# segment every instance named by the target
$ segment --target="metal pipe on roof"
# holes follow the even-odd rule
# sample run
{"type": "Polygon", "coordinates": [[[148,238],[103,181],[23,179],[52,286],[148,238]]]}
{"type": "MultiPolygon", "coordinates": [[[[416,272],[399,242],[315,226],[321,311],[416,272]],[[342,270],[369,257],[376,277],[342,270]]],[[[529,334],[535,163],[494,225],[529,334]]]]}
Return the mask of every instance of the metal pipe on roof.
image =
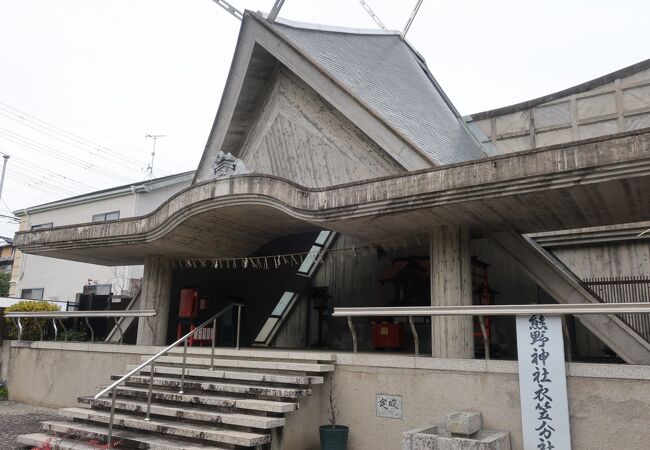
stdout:
{"type": "Polygon", "coordinates": [[[213,0],[213,2],[217,4],[236,18],[241,21],[243,18],[243,14],[237,9],[226,1],[224,0],[213,0]]]}
{"type": "Polygon", "coordinates": [[[272,23],[275,21],[283,5],[285,0],[276,0],[267,18],[268,21],[272,23]]]}
{"type": "Polygon", "coordinates": [[[418,1],[409,18],[401,34],[401,38],[404,39],[414,19],[418,12],[423,0],[418,0],[418,1]]]}

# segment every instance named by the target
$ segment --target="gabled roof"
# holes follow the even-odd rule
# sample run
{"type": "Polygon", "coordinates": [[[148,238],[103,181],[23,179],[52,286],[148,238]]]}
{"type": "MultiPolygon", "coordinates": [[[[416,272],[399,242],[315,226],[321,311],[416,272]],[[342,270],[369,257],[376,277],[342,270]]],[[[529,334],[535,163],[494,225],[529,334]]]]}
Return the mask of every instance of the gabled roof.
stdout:
{"type": "Polygon", "coordinates": [[[423,59],[395,32],[346,29],[294,23],[280,20],[270,24],[261,14],[245,11],[229,75],[217,114],[194,182],[209,179],[208,155],[214,156],[218,150],[237,153],[248,129],[254,122],[272,72],[278,63],[287,67],[386,151],[390,157],[407,170],[411,170],[482,158],[486,156],[479,143],[470,132],[429,72],[423,59]]]}
{"type": "Polygon", "coordinates": [[[370,107],[381,118],[428,155],[434,164],[439,165],[486,157],[478,144],[459,118],[458,114],[428,71],[425,61],[400,36],[399,32],[383,32],[321,27],[278,20],[272,26],[352,92],[354,96],[370,107]]]}
{"type": "Polygon", "coordinates": [[[21,217],[27,214],[32,214],[58,208],[72,206],[124,195],[128,195],[134,192],[144,192],[182,182],[190,181],[193,177],[196,171],[187,171],[170,175],[142,181],[90,192],[46,203],[25,208],[20,209],[13,212],[14,216],[21,217]]]}

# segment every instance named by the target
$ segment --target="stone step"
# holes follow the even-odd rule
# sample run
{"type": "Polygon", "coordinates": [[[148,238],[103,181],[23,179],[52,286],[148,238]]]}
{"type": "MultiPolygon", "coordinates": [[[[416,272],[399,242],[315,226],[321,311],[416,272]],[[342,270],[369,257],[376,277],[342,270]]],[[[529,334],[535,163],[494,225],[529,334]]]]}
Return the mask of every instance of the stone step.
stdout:
{"type": "MultiPolygon", "coordinates": [[[[145,421],[143,417],[120,413],[115,413],[114,418],[114,425],[129,428],[181,437],[205,440],[225,444],[249,447],[270,443],[271,437],[267,434],[233,430],[214,426],[182,423],[177,420],[167,420],[153,417],[150,421],[145,421]]],[[[110,412],[79,408],[66,408],[58,411],[64,417],[102,423],[108,423],[110,418],[110,412]]]]}
{"type": "MultiPolygon", "coordinates": [[[[323,384],[323,377],[293,376],[295,375],[282,375],[270,373],[227,371],[221,370],[217,368],[213,370],[190,367],[186,367],[185,372],[186,376],[207,378],[228,379],[244,381],[265,382],[271,383],[301,385],[318,384],[323,384]]],[[[156,365],[155,369],[155,373],[180,375],[182,371],[182,366],[166,366],[156,365]]],[[[140,373],[150,373],[150,366],[146,366],[140,373]]],[[[129,365],[126,369],[129,371],[137,367],[136,365],[129,365]]]]}
{"type": "MultiPolygon", "coordinates": [[[[299,408],[299,403],[256,399],[210,395],[180,394],[176,391],[156,390],[152,390],[152,399],[167,401],[181,402],[202,405],[268,412],[277,413],[283,413],[295,411],[299,408]]],[[[146,387],[142,388],[127,386],[121,386],[118,390],[118,395],[140,398],[147,398],[148,390],[146,387]]]]}
{"type": "Polygon", "coordinates": [[[19,435],[16,439],[17,443],[34,448],[40,448],[44,444],[49,444],[51,448],[59,450],[98,450],[97,446],[90,443],[84,443],[72,438],[57,438],[44,433],[33,433],[31,434],[19,435]]]}
{"type": "MultiPolygon", "coordinates": [[[[253,395],[267,397],[290,398],[299,398],[311,395],[311,389],[307,389],[280,387],[275,387],[228,383],[215,382],[192,379],[186,379],[184,385],[184,390],[200,390],[207,391],[226,392],[234,394],[240,394],[253,395]]],[[[181,380],[177,378],[154,377],[152,384],[156,386],[173,387],[180,389],[181,380]]],[[[149,385],[149,376],[138,375],[130,378],[128,382],[149,385]]],[[[113,375],[111,380],[117,380],[122,377],[119,375],[113,375]]]]}
{"type": "MultiPolygon", "coordinates": [[[[271,417],[249,414],[214,411],[198,408],[189,407],[191,408],[155,403],[152,401],[150,412],[152,415],[172,417],[196,421],[261,429],[270,429],[280,427],[284,425],[285,421],[284,417],[271,417]]],[[[130,400],[118,398],[115,403],[116,410],[132,412],[142,414],[146,413],[147,405],[146,401],[130,400]]],[[[103,397],[99,399],[95,399],[91,397],[80,397],[78,402],[88,404],[94,408],[96,407],[111,408],[111,399],[107,397],[103,397]]]]}
{"type": "MultiPolygon", "coordinates": [[[[164,438],[156,435],[147,434],[146,432],[137,432],[114,428],[113,431],[113,441],[119,441],[121,445],[131,448],[151,450],[225,450],[224,448],[190,442],[180,440],[164,438]]],[[[56,433],[62,434],[69,437],[76,436],[82,436],[88,439],[97,439],[105,442],[108,432],[106,425],[97,425],[89,423],[73,422],[62,422],[48,421],[42,423],[42,427],[45,432],[56,433]]],[[[92,447],[96,450],[98,447],[92,447]]],[[[79,448],[75,446],[74,449],[79,448]]]]}
{"type": "MultiPolygon", "coordinates": [[[[334,364],[328,364],[279,361],[271,361],[259,359],[231,359],[215,358],[214,363],[214,368],[241,368],[284,371],[325,373],[334,371],[334,364]]],[[[182,355],[168,355],[157,358],[156,363],[170,363],[180,365],[182,364],[182,355]]],[[[210,357],[204,358],[187,356],[187,365],[204,366],[210,366],[210,357]]],[[[148,360],[151,356],[141,356],[142,361],[148,360]]]]}
{"type": "MultiPolygon", "coordinates": [[[[213,354],[217,357],[270,360],[287,360],[317,362],[319,361],[334,362],[336,359],[336,355],[332,353],[320,351],[291,350],[273,349],[263,349],[243,348],[238,350],[234,348],[220,347],[216,347],[213,354]]],[[[188,347],[188,355],[194,356],[205,355],[209,358],[211,353],[211,347],[188,347]]],[[[169,354],[173,355],[182,354],[183,350],[182,344],[170,350],[169,354]]],[[[158,349],[162,350],[163,346],[158,349]]]]}

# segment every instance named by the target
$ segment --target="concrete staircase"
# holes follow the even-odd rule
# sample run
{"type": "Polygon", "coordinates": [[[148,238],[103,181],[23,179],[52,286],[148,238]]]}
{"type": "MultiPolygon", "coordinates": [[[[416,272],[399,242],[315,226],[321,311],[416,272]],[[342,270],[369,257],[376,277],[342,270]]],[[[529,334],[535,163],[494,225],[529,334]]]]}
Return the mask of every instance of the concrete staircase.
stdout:
{"type": "MultiPolygon", "coordinates": [[[[147,367],[118,388],[115,406],[113,441],[119,441],[117,448],[168,450],[271,448],[272,434],[285,425],[285,414],[298,410],[300,398],[311,395],[312,386],[322,384],[326,375],[334,370],[332,354],[313,352],[292,352],[269,350],[245,350],[217,349],[215,353],[214,368],[210,371],[210,356],[205,349],[193,349],[188,353],[183,394],[179,393],[182,367],[182,355],[177,350],[157,359],[154,373],[150,419],[145,421],[150,373],[147,367]]],[[[96,450],[89,442],[94,439],[104,443],[107,436],[111,404],[109,395],[96,399],[89,397],[79,397],[80,407],[60,409],[62,421],[42,422],[43,432],[19,436],[17,442],[30,446],[38,446],[47,441],[55,449],[96,450]]],[[[113,380],[119,379],[121,375],[112,375],[113,380]]],[[[143,356],[141,360],[146,361],[150,356],[143,356]]]]}

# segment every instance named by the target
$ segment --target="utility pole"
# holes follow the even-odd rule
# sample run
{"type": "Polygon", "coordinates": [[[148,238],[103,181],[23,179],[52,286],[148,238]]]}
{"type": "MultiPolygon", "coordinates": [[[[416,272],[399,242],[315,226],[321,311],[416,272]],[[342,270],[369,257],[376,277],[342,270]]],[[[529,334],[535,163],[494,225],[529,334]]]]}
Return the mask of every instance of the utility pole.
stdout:
{"type": "Polygon", "coordinates": [[[149,165],[147,168],[147,179],[151,179],[155,177],[153,173],[155,156],[156,147],[156,143],[157,139],[167,136],[165,135],[156,135],[146,134],[145,137],[153,140],[153,146],[151,154],[151,160],[149,165]]]}
{"type": "Polygon", "coordinates": [[[0,201],[2,198],[2,194],[7,164],[10,157],[10,155],[2,153],[3,157],[3,165],[2,172],[0,180],[0,201]]]}

